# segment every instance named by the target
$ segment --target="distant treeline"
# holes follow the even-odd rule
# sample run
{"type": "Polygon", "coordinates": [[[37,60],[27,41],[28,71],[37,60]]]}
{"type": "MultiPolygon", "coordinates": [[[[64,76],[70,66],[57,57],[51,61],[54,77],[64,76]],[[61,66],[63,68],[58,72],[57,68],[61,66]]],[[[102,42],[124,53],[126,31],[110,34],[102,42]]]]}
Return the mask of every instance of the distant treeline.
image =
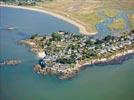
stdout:
{"type": "Polygon", "coordinates": [[[7,2],[39,2],[50,1],[54,1],[52,0],[2,0],[0,1],[7,2]]]}
{"type": "Polygon", "coordinates": [[[23,5],[28,5],[33,6],[40,2],[49,2],[50,1],[50,2],[54,0],[2,0],[2,1],[6,3],[10,3],[15,4],[20,6],[23,5]]]}

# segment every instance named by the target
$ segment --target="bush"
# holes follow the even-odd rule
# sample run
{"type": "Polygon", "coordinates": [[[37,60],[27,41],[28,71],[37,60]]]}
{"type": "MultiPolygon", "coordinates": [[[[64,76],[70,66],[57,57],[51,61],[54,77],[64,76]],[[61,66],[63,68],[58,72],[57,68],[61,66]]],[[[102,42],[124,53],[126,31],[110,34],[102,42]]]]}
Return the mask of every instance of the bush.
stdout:
{"type": "Polygon", "coordinates": [[[70,58],[71,59],[64,58],[60,58],[56,60],[56,62],[64,64],[70,64],[75,63],[75,60],[70,58]]]}

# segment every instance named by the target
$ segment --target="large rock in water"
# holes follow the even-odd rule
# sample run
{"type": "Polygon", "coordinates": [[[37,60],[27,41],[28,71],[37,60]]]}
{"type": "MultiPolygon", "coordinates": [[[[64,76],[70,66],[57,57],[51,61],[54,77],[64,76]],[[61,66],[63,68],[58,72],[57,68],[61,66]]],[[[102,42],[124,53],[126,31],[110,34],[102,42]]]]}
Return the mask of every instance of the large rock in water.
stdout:
{"type": "Polygon", "coordinates": [[[46,68],[46,72],[50,75],[52,74],[52,72],[51,68],[47,67],[49,68],[46,68]]]}
{"type": "Polygon", "coordinates": [[[39,64],[35,64],[37,65],[34,65],[34,71],[36,72],[40,72],[41,70],[41,66],[39,64]]]}
{"type": "Polygon", "coordinates": [[[0,62],[0,66],[3,65],[16,65],[21,63],[21,60],[6,60],[2,62],[0,62]]]}

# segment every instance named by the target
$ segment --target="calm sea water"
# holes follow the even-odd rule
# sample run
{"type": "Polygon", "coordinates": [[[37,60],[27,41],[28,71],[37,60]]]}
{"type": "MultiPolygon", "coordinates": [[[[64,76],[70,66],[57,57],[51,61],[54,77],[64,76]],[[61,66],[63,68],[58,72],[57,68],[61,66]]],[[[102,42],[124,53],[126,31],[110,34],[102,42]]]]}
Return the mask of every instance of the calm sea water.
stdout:
{"type": "Polygon", "coordinates": [[[34,33],[46,34],[57,31],[62,29],[62,30],[74,32],[78,32],[78,28],[68,23],[58,19],[42,13],[24,10],[19,9],[7,8],[2,8],[1,6],[0,11],[0,61],[8,59],[18,59],[22,60],[22,64],[15,66],[6,66],[0,67],[0,100],[134,100],[134,58],[124,62],[123,64],[117,65],[96,66],[90,67],[80,72],[78,76],[71,80],[62,81],[53,76],[49,76],[43,77],[33,72],[33,65],[38,62],[38,58],[34,54],[29,51],[29,49],[16,43],[18,40],[23,39],[34,33]],[[10,31],[4,29],[7,27],[16,27],[16,30],[10,31]]]}

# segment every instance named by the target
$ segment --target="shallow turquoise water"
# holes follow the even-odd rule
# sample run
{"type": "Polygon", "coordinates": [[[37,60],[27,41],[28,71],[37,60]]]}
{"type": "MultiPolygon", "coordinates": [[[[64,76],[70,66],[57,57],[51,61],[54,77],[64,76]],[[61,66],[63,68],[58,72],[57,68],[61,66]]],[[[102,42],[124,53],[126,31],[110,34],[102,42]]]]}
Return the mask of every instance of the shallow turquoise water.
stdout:
{"type": "Polygon", "coordinates": [[[36,12],[17,9],[7,8],[0,8],[1,17],[0,28],[1,26],[0,33],[0,61],[8,59],[20,59],[23,63],[19,65],[15,66],[8,66],[0,67],[0,100],[133,100],[134,98],[134,59],[131,59],[119,65],[115,65],[97,66],[89,67],[81,72],[81,73],[72,80],[62,81],[53,76],[49,76],[43,77],[33,72],[33,65],[38,62],[38,59],[33,53],[29,52],[29,49],[23,46],[16,44],[16,41],[22,39],[26,37],[30,34],[38,33],[42,33],[44,34],[60,30],[72,31],[73,32],[78,32],[78,29],[74,26],[70,24],[45,14],[40,13],[36,12]],[[16,27],[16,30],[12,31],[5,30],[4,27],[12,26],[16,27]]]}

